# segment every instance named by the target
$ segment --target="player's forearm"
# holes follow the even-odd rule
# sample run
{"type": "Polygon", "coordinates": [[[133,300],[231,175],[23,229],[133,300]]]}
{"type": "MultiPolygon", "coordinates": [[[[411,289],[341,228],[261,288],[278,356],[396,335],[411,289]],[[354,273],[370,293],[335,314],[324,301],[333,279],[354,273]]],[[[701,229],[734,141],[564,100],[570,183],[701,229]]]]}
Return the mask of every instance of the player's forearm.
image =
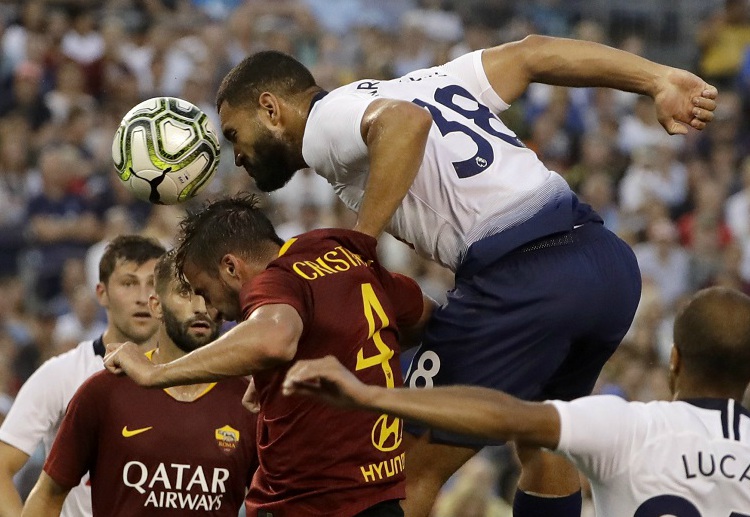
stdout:
{"type": "Polygon", "coordinates": [[[407,102],[390,102],[382,105],[365,117],[367,127],[365,136],[369,157],[369,174],[355,229],[377,238],[388,224],[411,186],[422,162],[428,134],[433,120],[427,111],[407,102]]]}
{"type": "Polygon", "coordinates": [[[22,513],[23,505],[19,494],[16,489],[12,479],[12,475],[6,472],[2,472],[0,475],[0,501],[3,501],[0,505],[0,517],[20,517],[22,513]]]}
{"type": "Polygon", "coordinates": [[[531,36],[522,41],[521,59],[527,71],[530,82],[537,82],[554,85],[576,87],[606,87],[653,96],[657,90],[658,79],[666,74],[670,68],[630,53],[592,42],[577,40],[539,36],[531,36]]]}
{"type": "Polygon", "coordinates": [[[155,370],[149,385],[153,387],[163,387],[219,381],[226,378],[249,375],[254,372],[270,369],[292,359],[288,357],[289,337],[279,325],[270,325],[266,322],[249,320],[240,323],[212,343],[196,350],[179,359],[160,365],[155,370]]]}
{"type": "Polygon", "coordinates": [[[21,513],[22,517],[59,517],[66,497],[69,491],[61,487],[44,472],[42,472],[39,479],[29,495],[21,513]]]}
{"type": "Polygon", "coordinates": [[[525,444],[552,448],[556,447],[559,440],[559,420],[555,409],[551,405],[526,403],[504,393],[486,388],[463,386],[426,389],[387,389],[370,385],[358,401],[364,408],[389,413],[406,419],[419,421],[431,427],[487,439],[508,441],[516,440],[525,444]]]}

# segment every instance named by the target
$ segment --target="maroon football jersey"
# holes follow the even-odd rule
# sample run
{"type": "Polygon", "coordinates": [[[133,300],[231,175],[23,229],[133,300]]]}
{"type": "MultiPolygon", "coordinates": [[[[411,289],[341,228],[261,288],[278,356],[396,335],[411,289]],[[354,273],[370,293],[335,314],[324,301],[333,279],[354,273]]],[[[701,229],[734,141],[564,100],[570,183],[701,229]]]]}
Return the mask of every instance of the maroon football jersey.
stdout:
{"type": "Polygon", "coordinates": [[[95,517],[201,516],[236,517],[257,465],[255,438],[256,417],[240,404],[248,382],[240,378],[225,380],[212,385],[197,399],[191,402],[179,402],[162,389],[147,389],[137,386],[132,380],[103,371],[92,376],[79,389],[71,401],[44,468],[45,472],[62,487],[74,487],[88,470],[91,475],[93,513],[95,517]]]}
{"type": "Polygon", "coordinates": [[[344,411],[309,398],[283,396],[281,386],[287,371],[296,360],[335,356],[365,383],[393,387],[403,385],[399,362],[398,330],[400,325],[408,326],[417,323],[423,308],[421,290],[412,279],[386,271],[376,261],[376,239],[357,232],[337,229],[311,231],[287,242],[267,269],[242,288],[241,298],[245,319],[260,306],[268,304],[288,304],[295,308],[304,323],[294,362],[284,367],[254,375],[261,410],[258,419],[258,449],[260,465],[247,499],[248,516],[255,516],[261,510],[272,513],[274,517],[318,516],[345,517],[354,515],[382,501],[404,498],[404,456],[402,448],[402,423],[398,418],[361,411],[344,411]]]}

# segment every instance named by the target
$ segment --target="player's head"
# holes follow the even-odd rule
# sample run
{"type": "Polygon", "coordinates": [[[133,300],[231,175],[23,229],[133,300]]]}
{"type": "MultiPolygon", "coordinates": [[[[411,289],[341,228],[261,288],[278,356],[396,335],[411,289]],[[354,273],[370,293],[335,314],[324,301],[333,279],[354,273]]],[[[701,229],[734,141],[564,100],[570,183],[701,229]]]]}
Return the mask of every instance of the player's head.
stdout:
{"type": "Polygon", "coordinates": [[[318,88],[310,71],[292,56],[276,51],[263,51],[249,56],[237,65],[225,76],[217,93],[217,108],[220,114],[223,135],[233,144],[236,164],[245,168],[249,175],[254,178],[259,189],[266,191],[275,190],[285,185],[297,170],[306,167],[300,149],[308,107],[301,104],[310,91],[318,88]]]}
{"type": "MultiPolygon", "coordinates": [[[[219,333],[219,325],[210,315],[203,297],[196,295],[188,285],[179,278],[175,263],[175,253],[171,251],[163,255],[156,264],[154,272],[155,276],[155,291],[149,299],[149,305],[153,316],[162,321],[163,329],[170,341],[184,352],[188,353],[216,339],[219,333]]],[[[160,338],[160,347],[164,344],[160,338]]]]}
{"type": "Polygon", "coordinates": [[[674,323],[674,348],[670,364],[670,384],[674,391],[678,379],[689,379],[693,386],[699,386],[717,392],[742,392],[750,381],[750,297],[738,291],[722,287],[712,287],[698,292],[679,313],[674,323]]]}
{"type": "Polygon", "coordinates": [[[237,196],[208,203],[199,211],[188,215],[181,224],[181,231],[176,256],[176,263],[178,270],[190,284],[195,292],[203,296],[208,304],[219,312],[218,317],[230,320],[238,320],[241,316],[239,293],[243,284],[265,269],[268,263],[275,258],[283,241],[278,237],[272,224],[260,210],[255,196],[237,196]]]}
{"type": "Polygon", "coordinates": [[[165,252],[164,247],[154,240],[135,235],[116,236],[107,246],[99,264],[99,282],[96,289],[99,302],[107,310],[109,338],[114,341],[132,341],[138,344],[148,341],[157,330],[159,321],[151,317],[148,307],[148,299],[154,287],[154,267],[158,258],[165,252]]]}

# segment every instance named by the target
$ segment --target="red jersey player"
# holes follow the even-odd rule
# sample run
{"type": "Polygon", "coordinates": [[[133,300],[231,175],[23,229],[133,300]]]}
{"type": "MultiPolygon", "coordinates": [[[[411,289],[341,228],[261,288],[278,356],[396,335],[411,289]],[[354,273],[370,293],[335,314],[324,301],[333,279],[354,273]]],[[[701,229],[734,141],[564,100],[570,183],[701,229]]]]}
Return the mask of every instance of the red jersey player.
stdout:
{"type": "Polygon", "coordinates": [[[254,374],[259,405],[258,446],[260,467],[247,498],[248,516],[319,516],[334,517],[403,515],[397,502],[404,497],[402,434],[402,421],[387,416],[340,410],[309,399],[282,396],[281,385],[292,361],[334,355],[361,380],[387,387],[402,386],[399,368],[399,333],[418,331],[432,309],[413,280],[388,272],[376,262],[376,239],[350,230],[315,230],[282,244],[265,215],[255,208],[253,199],[233,198],[215,202],[183,222],[182,243],[178,250],[178,262],[193,288],[226,318],[244,320],[215,342],[174,362],[154,368],[129,345],[110,351],[104,363],[113,371],[124,371],[143,385],[158,386],[207,381],[228,376],[254,374]]]}
{"type": "MultiPolygon", "coordinates": [[[[81,386],[71,401],[41,476],[24,508],[23,516],[58,515],[65,496],[87,471],[91,472],[93,517],[131,517],[208,515],[216,517],[236,517],[257,466],[255,431],[256,417],[239,404],[248,383],[242,377],[209,384],[177,387],[163,390],[148,390],[125,378],[103,371],[94,375],[81,386]]],[[[148,299],[152,314],[161,319],[157,349],[148,353],[148,360],[156,364],[183,356],[213,340],[218,334],[218,324],[209,316],[204,300],[191,292],[177,277],[172,254],[166,254],[155,267],[155,294],[148,299]]]]}

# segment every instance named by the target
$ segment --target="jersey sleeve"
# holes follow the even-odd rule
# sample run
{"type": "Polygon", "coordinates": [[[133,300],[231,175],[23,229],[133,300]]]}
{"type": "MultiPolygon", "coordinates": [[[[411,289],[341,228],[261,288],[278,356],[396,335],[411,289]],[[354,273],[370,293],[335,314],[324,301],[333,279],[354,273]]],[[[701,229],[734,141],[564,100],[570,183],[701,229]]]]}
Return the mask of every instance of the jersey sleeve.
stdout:
{"type": "Polygon", "coordinates": [[[46,462],[43,469],[52,479],[62,487],[70,489],[79,484],[82,478],[89,470],[92,465],[99,434],[99,418],[103,416],[104,409],[98,400],[100,394],[106,392],[102,385],[105,377],[112,374],[105,372],[101,372],[88,379],[78,390],[71,400],[46,462]]]}
{"type": "Polygon", "coordinates": [[[0,440],[31,456],[38,445],[49,431],[56,427],[65,410],[65,405],[63,384],[66,373],[66,364],[61,356],[47,361],[34,372],[24,384],[20,390],[6,418],[0,427],[0,440]]]}
{"type": "Polygon", "coordinates": [[[365,112],[374,99],[341,90],[335,90],[313,107],[311,113],[303,139],[302,153],[306,163],[314,169],[323,171],[332,170],[345,173],[353,165],[367,159],[368,150],[361,134],[361,124],[365,112]]]}
{"type": "Polygon", "coordinates": [[[634,410],[633,405],[617,396],[588,396],[571,402],[551,401],[560,416],[560,440],[556,451],[566,456],[590,479],[604,481],[617,475],[626,467],[633,450],[637,448],[643,437],[639,435],[645,427],[640,424],[640,413],[634,410]]]}
{"type": "Polygon", "coordinates": [[[422,314],[424,306],[424,302],[421,289],[417,283],[412,279],[408,277],[397,273],[393,273],[383,270],[383,284],[387,294],[393,305],[396,312],[397,323],[400,328],[413,326],[418,322],[422,314]]]}
{"type": "Polygon", "coordinates": [[[308,327],[310,318],[313,312],[312,301],[308,286],[289,271],[279,267],[273,267],[266,270],[244,286],[240,293],[241,305],[244,319],[248,318],[252,312],[264,305],[275,304],[284,304],[292,306],[298,313],[303,322],[303,327],[308,327]]]}
{"type": "Polygon", "coordinates": [[[494,90],[490,84],[483,66],[481,58],[483,50],[478,50],[459,57],[441,66],[444,72],[460,81],[476,99],[487,106],[496,114],[500,113],[508,109],[511,106],[503,100],[494,90]]]}

